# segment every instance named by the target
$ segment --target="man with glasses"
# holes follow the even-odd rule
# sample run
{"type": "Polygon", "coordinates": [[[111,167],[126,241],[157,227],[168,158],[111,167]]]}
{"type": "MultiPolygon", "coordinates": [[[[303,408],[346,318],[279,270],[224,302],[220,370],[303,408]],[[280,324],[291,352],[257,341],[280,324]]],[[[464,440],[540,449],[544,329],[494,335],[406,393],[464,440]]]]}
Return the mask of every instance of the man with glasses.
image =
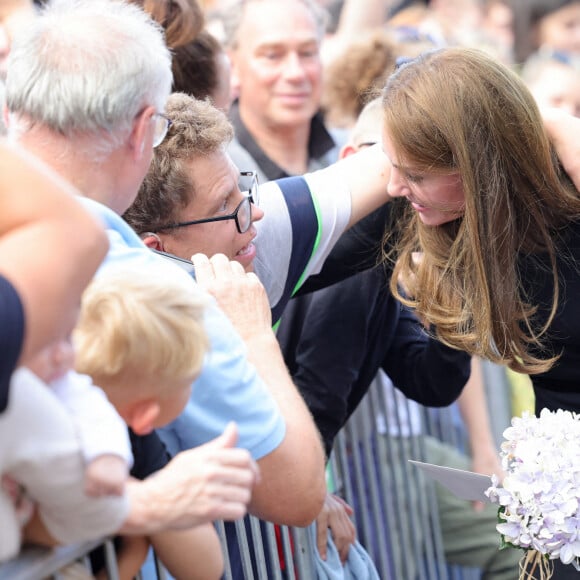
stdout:
{"type": "Polygon", "coordinates": [[[380,169],[385,160],[380,150],[369,151],[369,159],[376,159],[375,168],[365,170],[339,165],[302,177],[290,177],[261,185],[258,204],[258,186],[254,171],[239,172],[229,157],[227,146],[233,136],[232,127],[224,114],[207,103],[179,93],[169,96],[166,113],[173,123],[166,138],[155,151],[150,169],[134,202],[123,216],[149,247],[188,259],[198,252],[210,256],[220,253],[240,263],[246,271],[255,271],[268,293],[274,324],[278,321],[287,302],[305,279],[319,270],[326,256],[343,231],[384,200],[380,169]]]}
{"type": "Polygon", "coordinates": [[[259,194],[257,173],[254,171],[244,171],[240,173],[240,178],[251,178],[251,181],[248,187],[244,187],[241,179],[238,185],[240,191],[246,194],[232,213],[224,216],[217,216],[206,218],[174,223],[170,223],[166,225],[158,226],[156,231],[165,230],[170,230],[199,224],[230,220],[234,220],[238,233],[243,234],[248,230],[252,222],[252,204],[257,206],[259,202],[258,198],[259,194]]]}
{"type": "MultiPolygon", "coordinates": [[[[256,206],[258,185],[253,172],[239,172],[229,157],[226,147],[233,134],[231,125],[224,114],[209,104],[181,93],[173,93],[168,100],[165,113],[173,122],[166,138],[154,152],[152,164],[135,201],[124,216],[151,248],[189,259],[195,254],[194,261],[199,274],[205,275],[208,269],[224,268],[224,255],[249,271],[254,270],[268,292],[275,322],[295,290],[312,272],[317,271],[334,242],[347,226],[375,207],[384,197],[377,160],[375,169],[349,171],[341,165],[302,177],[292,177],[260,186],[260,206],[256,206]],[[358,178],[375,174],[375,183],[358,178]],[[210,262],[200,253],[210,256],[217,254],[210,262]]],[[[172,453],[188,447],[195,443],[194,417],[188,420],[190,410],[189,406],[178,419],[159,432],[172,453]]],[[[235,533],[231,526],[226,525],[229,560],[234,579],[242,577],[235,533]]]]}

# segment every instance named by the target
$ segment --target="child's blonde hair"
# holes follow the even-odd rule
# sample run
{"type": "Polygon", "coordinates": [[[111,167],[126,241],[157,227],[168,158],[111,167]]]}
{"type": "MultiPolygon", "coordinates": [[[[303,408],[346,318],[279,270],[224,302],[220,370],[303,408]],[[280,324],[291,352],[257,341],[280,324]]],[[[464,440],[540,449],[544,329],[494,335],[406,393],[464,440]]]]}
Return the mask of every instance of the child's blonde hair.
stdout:
{"type": "Polygon", "coordinates": [[[100,274],[88,287],[83,295],[79,321],[73,335],[76,352],[76,371],[90,375],[95,379],[119,380],[128,374],[137,372],[139,376],[151,376],[176,380],[196,376],[200,371],[209,343],[203,324],[204,307],[207,303],[206,299],[189,280],[171,276],[156,277],[145,271],[132,269],[123,271],[115,270],[100,274]]]}

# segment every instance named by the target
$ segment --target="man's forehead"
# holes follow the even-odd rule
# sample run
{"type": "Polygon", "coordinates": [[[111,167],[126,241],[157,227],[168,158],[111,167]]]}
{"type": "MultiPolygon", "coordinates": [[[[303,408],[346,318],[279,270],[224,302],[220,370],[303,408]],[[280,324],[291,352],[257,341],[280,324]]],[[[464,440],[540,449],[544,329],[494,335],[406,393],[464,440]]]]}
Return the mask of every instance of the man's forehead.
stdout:
{"type": "MultiPolygon", "coordinates": [[[[258,31],[261,43],[274,44],[284,38],[295,38],[299,35],[304,36],[303,41],[321,41],[320,28],[315,16],[306,5],[299,1],[293,0],[289,2],[285,0],[284,2],[250,2],[246,7],[240,25],[240,29],[250,27],[254,31],[258,31]],[[298,20],[301,26],[298,30],[295,26],[298,20]],[[308,31],[307,36],[303,35],[308,31]],[[283,28],[279,24],[284,24],[283,28]]],[[[238,44],[254,42],[255,38],[242,35],[238,39],[238,44]]]]}
{"type": "Polygon", "coordinates": [[[226,152],[217,149],[214,154],[192,157],[189,162],[189,177],[197,195],[205,193],[215,195],[228,194],[238,181],[240,172],[226,152]]]}

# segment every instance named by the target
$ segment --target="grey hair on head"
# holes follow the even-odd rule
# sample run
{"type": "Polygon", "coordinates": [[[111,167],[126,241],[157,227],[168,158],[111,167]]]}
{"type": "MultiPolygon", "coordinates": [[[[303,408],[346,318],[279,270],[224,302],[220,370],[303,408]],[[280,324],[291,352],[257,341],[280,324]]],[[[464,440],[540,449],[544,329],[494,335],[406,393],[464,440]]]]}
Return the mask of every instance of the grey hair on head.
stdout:
{"type": "MultiPolygon", "coordinates": [[[[239,29],[243,19],[245,8],[250,2],[266,0],[230,0],[230,2],[225,4],[223,9],[220,13],[220,18],[224,28],[224,37],[223,41],[226,49],[236,49],[239,41],[239,29]]],[[[319,39],[321,42],[328,28],[329,20],[329,12],[316,0],[298,0],[307,7],[313,16],[316,23],[319,39]]],[[[272,0],[284,3],[288,0],[272,0]]]]}
{"type": "Polygon", "coordinates": [[[40,124],[65,136],[97,134],[113,141],[115,135],[127,135],[135,117],[147,106],[152,106],[162,112],[171,89],[171,55],[165,44],[162,29],[140,8],[123,0],[52,0],[30,24],[15,37],[9,57],[6,85],[6,103],[10,112],[32,126],[40,124]]]}

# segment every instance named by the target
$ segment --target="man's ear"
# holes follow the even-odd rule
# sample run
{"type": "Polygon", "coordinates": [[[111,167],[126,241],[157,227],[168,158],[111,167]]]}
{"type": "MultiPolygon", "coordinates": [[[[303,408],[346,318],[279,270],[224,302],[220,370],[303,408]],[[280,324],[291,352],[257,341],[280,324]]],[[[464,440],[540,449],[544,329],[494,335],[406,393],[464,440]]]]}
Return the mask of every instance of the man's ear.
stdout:
{"type": "Polygon", "coordinates": [[[143,157],[148,139],[151,139],[151,119],[156,109],[152,106],[148,106],[136,117],[134,121],[129,143],[135,160],[139,161],[143,157]]]}
{"type": "Polygon", "coordinates": [[[151,232],[146,232],[140,235],[143,242],[148,248],[153,249],[159,251],[164,251],[163,242],[158,234],[151,232]]]}
{"type": "Polygon", "coordinates": [[[8,107],[4,104],[2,111],[2,122],[6,131],[8,131],[9,125],[9,111],[8,107]]]}
{"type": "Polygon", "coordinates": [[[135,403],[125,414],[125,419],[128,424],[136,435],[146,435],[153,431],[155,421],[159,415],[160,411],[160,406],[154,399],[148,399],[135,403]]]}
{"type": "Polygon", "coordinates": [[[233,101],[239,96],[239,90],[240,84],[239,75],[237,69],[237,61],[235,51],[228,51],[227,55],[230,61],[230,94],[233,101]]]}

